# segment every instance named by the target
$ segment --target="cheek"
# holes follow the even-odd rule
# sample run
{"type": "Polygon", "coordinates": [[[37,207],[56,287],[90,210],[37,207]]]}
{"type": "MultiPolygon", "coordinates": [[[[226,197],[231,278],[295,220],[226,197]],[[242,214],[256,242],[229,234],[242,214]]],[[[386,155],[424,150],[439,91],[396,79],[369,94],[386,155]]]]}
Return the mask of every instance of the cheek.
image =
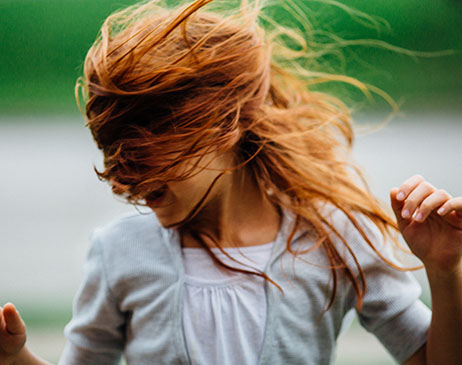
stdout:
{"type": "Polygon", "coordinates": [[[200,199],[203,193],[201,187],[194,183],[190,181],[185,181],[176,184],[171,187],[172,203],[178,206],[187,207],[193,204],[200,199]]]}
{"type": "MultiPolygon", "coordinates": [[[[171,201],[172,207],[186,214],[197,205],[204,196],[216,178],[219,172],[215,170],[203,170],[198,173],[187,180],[169,183],[168,186],[171,196],[171,201]]],[[[220,181],[218,181],[213,188],[206,200],[209,201],[214,194],[215,196],[220,189],[220,181]]]]}
{"type": "Polygon", "coordinates": [[[199,200],[207,190],[213,179],[208,171],[203,171],[186,180],[172,183],[168,185],[174,197],[180,200],[190,201],[195,200],[199,200]]]}

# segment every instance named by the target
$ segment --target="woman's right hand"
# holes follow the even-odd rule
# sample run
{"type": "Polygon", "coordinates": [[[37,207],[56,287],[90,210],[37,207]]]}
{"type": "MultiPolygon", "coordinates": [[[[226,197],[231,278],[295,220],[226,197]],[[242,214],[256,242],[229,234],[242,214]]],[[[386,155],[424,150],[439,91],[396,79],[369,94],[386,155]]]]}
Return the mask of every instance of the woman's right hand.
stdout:
{"type": "Polygon", "coordinates": [[[8,363],[10,360],[14,360],[19,355],[20,351],[24,348],[26,340],[26,328],[24,323],[14,305],[8,302],[4,307],[0,307],[0,364],[8,363]]]}

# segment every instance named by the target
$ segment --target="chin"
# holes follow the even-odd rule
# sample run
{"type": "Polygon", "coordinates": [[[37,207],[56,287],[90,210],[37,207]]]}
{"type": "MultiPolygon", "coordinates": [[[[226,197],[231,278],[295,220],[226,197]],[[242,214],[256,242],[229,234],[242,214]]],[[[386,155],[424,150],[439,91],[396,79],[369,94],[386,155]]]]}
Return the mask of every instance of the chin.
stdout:
{"type": "Polygon", "coordinates": [[[165,228],[169,228],[176,223],[172,216],[157,214],[159,213],[154,210],[153,210],[156,215],[157,219],[161,225],[161,226],[165,228]]]}
{"type": "Polygon", "coordinates": [[[152,209],[162,227],[167,228],[177,228],[180,226],[179,222],[181,222],[184,218],[177,214],[168,214],[167,212],[163,212],[159,209],[152,209]]]}

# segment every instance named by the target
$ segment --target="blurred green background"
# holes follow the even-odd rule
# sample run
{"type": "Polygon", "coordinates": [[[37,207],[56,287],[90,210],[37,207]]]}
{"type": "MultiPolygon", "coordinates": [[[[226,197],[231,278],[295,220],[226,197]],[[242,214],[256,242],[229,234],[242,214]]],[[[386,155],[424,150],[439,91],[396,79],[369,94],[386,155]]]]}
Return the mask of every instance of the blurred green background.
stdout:
{"type": "MultiPolygon", "coordinates": [[[[346,64],[339,70],[376,86],[388,93],[405,109],[424,109],[429,108],[441,110],[461,108],[462,90],[462,2],[455,0],[395,0],[381,1],[359,0],[345,0],[340,3],[382,18],[389,23],[389,27],[382,26],[379,30],[365,25],[336,5],[325,5],[334,1],[312,1],[294,0],[310,8],[309,15],[317,28],[330,31],[344,39],[378,39],[406,49],[429,52],[452,50],[452,54],[428,57],[412,57],[376,47],[352,46],[344,49],[346,64]]],[[[135,2],[127,0],[0,0],[0,114],[77,113],[73,91],[76,78],[81,74],[83,60],[105,17],[115,10],[135,2]]],[[[381,108],[381,103],[371,107],[381,108]]]]}

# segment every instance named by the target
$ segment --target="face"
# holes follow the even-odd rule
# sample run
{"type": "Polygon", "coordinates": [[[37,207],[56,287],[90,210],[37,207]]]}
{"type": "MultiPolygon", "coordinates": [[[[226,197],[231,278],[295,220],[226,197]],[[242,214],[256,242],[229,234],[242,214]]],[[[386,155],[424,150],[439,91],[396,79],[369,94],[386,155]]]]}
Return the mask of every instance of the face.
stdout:
{"type": "MultiPolygon", "coordinates": [[[[204,158],[200,163],[201,167],[197,167],[197,172],[191,177],[184,181],[172,182],[165,185],[159,193],[151,194],[145,198],[147,206],[153,210],[162,226],[167,227],[175,227],[175,224],[185,219],[206,193],[208,189],[215,179],[224,169],[229,168],[232,164],[232,159],[227,155],[219,155],[212,153],[204,158]],[[205,170],[200,168],[206,166],[205,170]]],[[[217,214],[216,210],[219,205],[220,198],[229,184],[229,174],[225,174],[217,182],[202,206],[201,212],[211,215],[217,214]]]]}

